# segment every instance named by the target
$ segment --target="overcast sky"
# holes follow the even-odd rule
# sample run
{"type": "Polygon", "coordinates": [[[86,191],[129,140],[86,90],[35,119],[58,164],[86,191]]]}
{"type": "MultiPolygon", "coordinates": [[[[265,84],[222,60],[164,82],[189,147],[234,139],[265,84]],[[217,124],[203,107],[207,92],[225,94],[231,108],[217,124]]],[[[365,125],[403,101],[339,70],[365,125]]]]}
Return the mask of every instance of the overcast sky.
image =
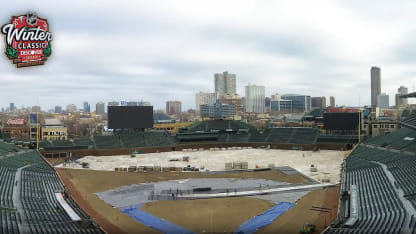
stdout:
{"type": "Polygon", "coordinates": [[[40,104],[44,110],[59,105],[65,106],[73,102],[80,108],[84,100],[90,102],[95,110],[95,102],[117,100],[150,101],[157,109],[164,108],[166,100],[180,100],[184,109],[195,108],[195,93],[202,91],[214,91],[214,73],[226,71],[237,74],[237,92],[244,97],[244,86],[249,83],[266,86],[266,95],[292,93],[322,96],[335,96],[337,105],[368,105],[370,101],[370,66],[381,66],[382,91],[390,95],[390,105],[394,105],[394,95],[400,85],[408,86],[409,91],[414,91],[416,74],[416,13],[416,1],[358,1],[354,0],[284,1],[223,1],[179,1],[123,1],[119,0],[107,1],[38,1],[6,1],[0,9],[0,24],[8,24],[12,15],[24,14],[28,11],[34,11],[41,17],[48,19],[54,38],[52,44],[52,55],[44,66],[17,69],[4,55],[5,41],[0,39],[0,107],[6,107],[13,101],[18,107],[40,104]]]}

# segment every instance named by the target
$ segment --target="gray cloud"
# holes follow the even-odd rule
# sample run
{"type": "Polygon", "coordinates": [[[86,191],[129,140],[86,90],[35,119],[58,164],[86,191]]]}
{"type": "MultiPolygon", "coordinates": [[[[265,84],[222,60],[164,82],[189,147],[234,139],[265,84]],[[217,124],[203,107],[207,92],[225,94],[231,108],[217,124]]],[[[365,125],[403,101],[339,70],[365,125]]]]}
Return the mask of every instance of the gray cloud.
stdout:
{"type": "MultiPolygon", "coordinates": [[[[213,73],[227,70],[237,74],[238,93],[244,96],[244,86],[249,83],[265,85],[267,94],[280,93],[299,93],[317,96],[335,96],[339,105],[369,104],[370,97],[370,66],[375,65],[382,67],[382,90],[390,95],[390,101],[394,105],[394,95],[399,85],[405,85],[412,89],[416,72],[413,66],[416,55],[413,44],[416,29],[413,25],[415,4],[410,0],[399,4],[388,1],[380,1],[375,5],[366,1],[336,1],[328,0],[320,2],[302,1],[226,1],[151,1],[87,1],[74,1],[57,3],[47,0],[41,0],[36,2],[16,1],[5,3],[0,10],[0,23],[7,23],[11,16],[33,10],[49,20],[54,37],[53,54],[45,66],[16,69],[5,56],[0,56],[0,106],[7,106],[9,102],[14,102],[19,106],[40,104],[45,108],[73,103],[80,106],[85,99],[93,104],[99,101],[122,100],[144,100],[152,102],[156,108],[163,108],[166,100],[182,100],[184,108],[194,108],[194,94],[199,91],[214,91],[213,73]]],[[[0,39],[0,49],[4,47],[4,41],[0,39]]]]}

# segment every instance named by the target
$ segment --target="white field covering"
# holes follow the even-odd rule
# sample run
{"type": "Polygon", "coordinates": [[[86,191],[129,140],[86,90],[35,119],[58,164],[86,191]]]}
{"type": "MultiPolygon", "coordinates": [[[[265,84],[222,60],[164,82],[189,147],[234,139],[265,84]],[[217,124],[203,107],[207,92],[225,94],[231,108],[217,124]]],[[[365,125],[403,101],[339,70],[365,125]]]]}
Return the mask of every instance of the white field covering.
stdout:
{"type": "MultiPolygon", "coordinates": [[[[241,161],[248,162],[248,168],[251,169],[258,167],[266,167],[270,164],[274,164],[274,167],[289,166],[310,177],[318,181],[329,178],[331,183],[338,183],[340,179],[340,172],[341,164],[344,158],[345,152],[341,151],[322,150],[317,152],[307,151],[285,150],[263,149],[243,149],[237,150],[228,150],[212,151],[208,150],[191,152],[178,151],[157,153],[139,154],[132,159],[129,155],[107,156],[87,156],[77,160],[81,164],[72,163],[65,166],[68,168],[82,168],[81,163],[86,162],[89,164],[89,169],[96,170],[101,170],[114,171],[115,168],[134,166],[150,166],[173,167],[185,167],[188,165],[199,167],[203,166],[210,171],[221,171],[225,170],[225,162],[241,161]],[[179,161],[169,161],[169,159],[177,158],[182,160],[182,156],[189,156],[189,162],[179,161]],[[313,163],[318,170],[317,172],[310,172],[310,167],[313,163]]],[[[55,167],[64,167],[62,163],[55,167]]]]}

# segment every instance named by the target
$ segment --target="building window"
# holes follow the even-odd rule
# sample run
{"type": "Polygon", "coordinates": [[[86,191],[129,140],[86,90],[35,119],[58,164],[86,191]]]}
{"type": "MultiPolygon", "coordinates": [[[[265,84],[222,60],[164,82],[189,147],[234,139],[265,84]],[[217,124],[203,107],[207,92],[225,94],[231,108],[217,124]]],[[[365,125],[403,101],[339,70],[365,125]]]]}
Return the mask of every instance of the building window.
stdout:
{"type": "Polygon", "coordinates": [[[376,123],[374,126],[373,124],[373,128],[377,128],[377,127],[376,123]]]}
{"type": "Polygon", "coordinates": [[[396,127],[394,125],[390,125],[390,128],[394,129],[392,128],[396,127]]]}

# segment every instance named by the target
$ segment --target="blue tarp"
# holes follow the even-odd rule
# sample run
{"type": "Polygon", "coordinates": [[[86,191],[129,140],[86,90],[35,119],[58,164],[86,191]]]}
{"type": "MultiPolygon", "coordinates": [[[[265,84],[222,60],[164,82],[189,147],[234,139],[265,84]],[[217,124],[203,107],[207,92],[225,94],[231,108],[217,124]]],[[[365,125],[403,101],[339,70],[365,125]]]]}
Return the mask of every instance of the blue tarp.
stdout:
{"type": "Polygon", "coordinates": [[[141,210],[142,203],[141,205],[137,205],[125,208],[124,208],[119,209],[124,213],[144,224],[164,233],[171,234],[191,234],[195,233],[191,231],[179,226],[159,218],[141,210]]]}
{"type": "Polygon", "coordinates": [[[277,205],[271,208],[262,214],[257,216],[256,216],[245,223],[239,226],[235,232],[235,233],[242,234],[254,233],[273,222],[277,218],[295,205],[294,203],[284,202],[282,202],[277,205]]]}

